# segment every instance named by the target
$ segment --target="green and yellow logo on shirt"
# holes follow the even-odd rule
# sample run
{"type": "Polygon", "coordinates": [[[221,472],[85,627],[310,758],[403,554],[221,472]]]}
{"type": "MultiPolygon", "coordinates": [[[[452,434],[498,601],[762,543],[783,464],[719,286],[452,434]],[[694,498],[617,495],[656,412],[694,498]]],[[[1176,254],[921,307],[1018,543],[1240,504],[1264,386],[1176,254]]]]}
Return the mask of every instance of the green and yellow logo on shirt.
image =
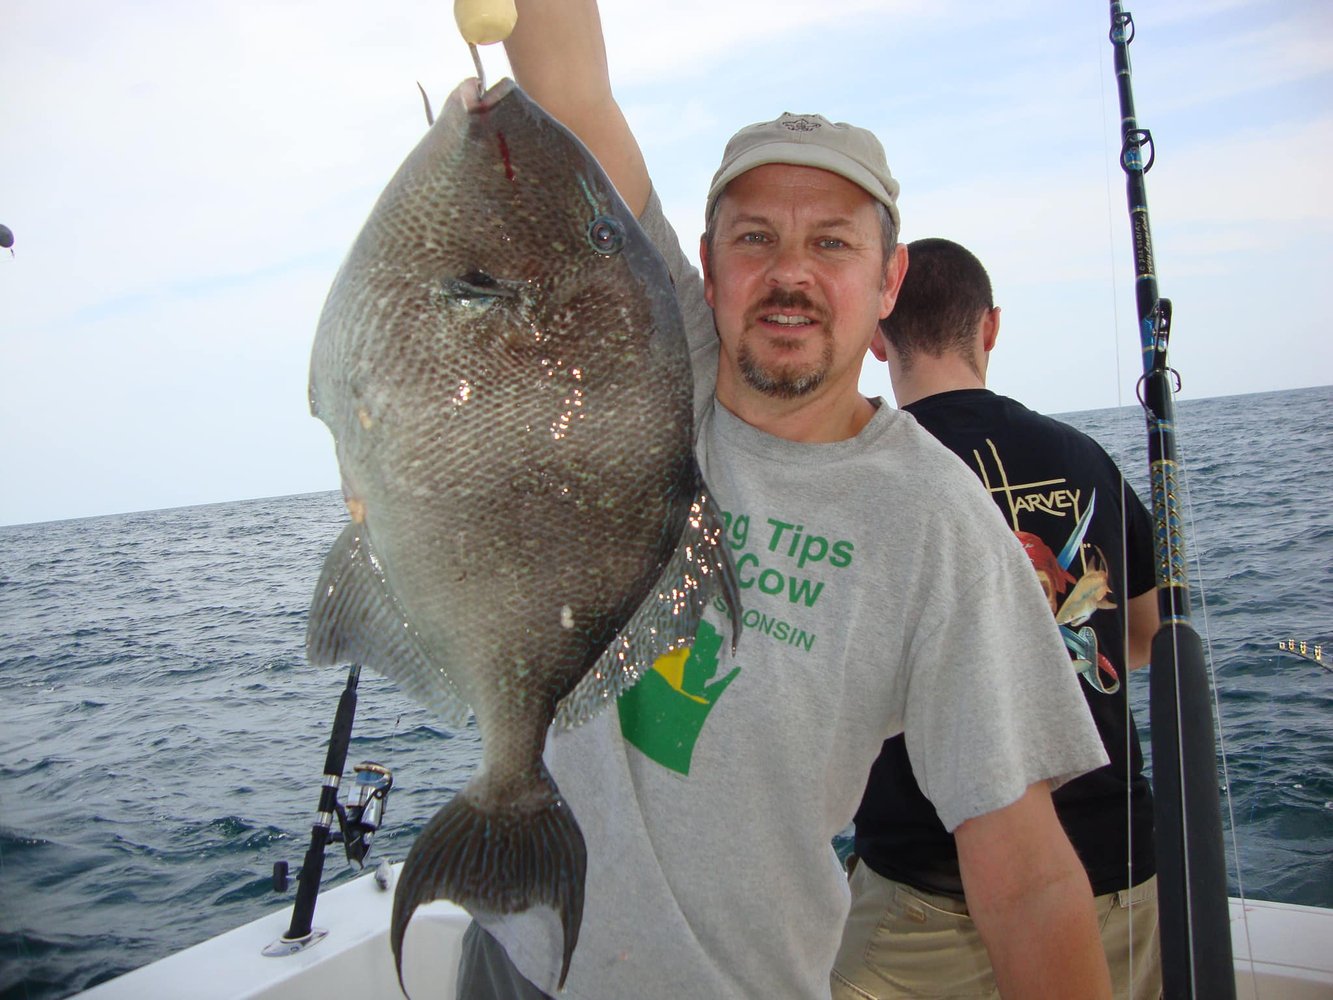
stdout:
{"type": "Polygon", "coordinates": [[[657,763],[681,774],[688,775],[694,747],[704,724],[716,701],[740,672],[737,666],[721,680],[715,681],[724,637],[705,620],[700,625],[692,647],[665,654],[657,658],[652,667],[636,684],[621,695],[617,703],[622,733],[625,739],[657,763]]]}

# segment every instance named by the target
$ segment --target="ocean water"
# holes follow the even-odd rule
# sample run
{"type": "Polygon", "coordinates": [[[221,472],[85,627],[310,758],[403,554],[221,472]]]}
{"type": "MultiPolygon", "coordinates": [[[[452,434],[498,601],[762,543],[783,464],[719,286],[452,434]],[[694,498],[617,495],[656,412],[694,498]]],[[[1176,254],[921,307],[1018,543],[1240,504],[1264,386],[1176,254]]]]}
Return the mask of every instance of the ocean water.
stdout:
{"type": "MultiPolygon", "coordinates": [[[[0,1000],[60,998],[292,902],[270,888],[271,865],[282,858],[298,866],[308,841],[329,730],[346,672],[305,666],[303,648],[306,609],[319,567],[345,516],[336,493],[316,494],[0,528],[0,668],[6,712],[0,731],[0,1000]]],[[[1333,437],[1326,428],[1333,387],[1180,402],[1194,552],[1195,625],[1210,644],[1227,762],[1224,805],[1233,895],[1333,907],[1333,671],[1277,650],[1278,640],[1332,640],[1333,518],[1325,472],[1333,463],[1333,437]]],[[[374,759],[393,768],[396,782],[372,855],[401,860],[424,821],[466,781],[480,754],[475,729],[451,732],[369,670],[363,676],[349,762],[374,759]]],[[[1065,415],[1107,445],[1146,500],[1143,415],[1132,407],[1065,415]]],[[[1136,713],[1147,741],[1146,675],[1131,678],[1136,713]]],[[[353,875],[330,848],[325,886],[353,875]]]]}

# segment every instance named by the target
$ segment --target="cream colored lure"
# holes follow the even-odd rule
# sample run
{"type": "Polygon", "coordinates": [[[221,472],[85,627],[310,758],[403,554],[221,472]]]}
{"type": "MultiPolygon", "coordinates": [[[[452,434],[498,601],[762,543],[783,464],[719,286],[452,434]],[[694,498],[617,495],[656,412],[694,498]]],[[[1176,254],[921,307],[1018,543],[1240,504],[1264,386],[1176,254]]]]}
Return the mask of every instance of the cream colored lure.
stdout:
{"type": "Polygon", "coordinates": [[[471,45],[486,45],[503,41],[508,38],[518,20],[514,0],[455,0],[454,5],[455,20],[463,39],[471,45]]]}
{"type": "Polygon", "coordinates": [[[399,962],[405,925],[420,902],[447,897],[475,912],[514,912],[542,903],[558,911],[565,933],[562,984],[581,923],[585,858],[583,835],[541,760],[553,716],[576,722],[609,702],[661,653],[691,642],[705,603],[717,597],[730,606],[734,641],[740,617],[734,571],[693,453],[692,384],[685,336],[666,266],[590,154],[507,79],[479,98],[475,79],[453,92],[437,122],[390,180],[336,277],[319,322],[312,360],[310,406],[333,432],[350,521],[327,557],[312,605],[307,642],[310,662],[369,664],[456,725],[472,707],[483,739],[483,761],[476,775],[426,826],[407,858],[395,897],[391,940],[399,962]]]}

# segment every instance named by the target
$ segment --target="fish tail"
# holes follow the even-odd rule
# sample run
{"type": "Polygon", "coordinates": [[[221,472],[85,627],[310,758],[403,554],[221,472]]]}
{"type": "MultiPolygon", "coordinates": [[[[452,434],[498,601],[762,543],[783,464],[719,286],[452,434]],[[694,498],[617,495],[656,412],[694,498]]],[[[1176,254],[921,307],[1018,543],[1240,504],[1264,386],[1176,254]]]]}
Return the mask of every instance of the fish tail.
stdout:
{"type": "Polygon", "coordinates": [[[522,805],[487,810],[464,790],[435,814],[415,841],[404,864],[393,903],[391,941],[401,987],[402,983],[401,951],[407,925],[418,905],[437,899],[449,899],[474,913],[517,913],[540,903],[559,913],[565,942],[558,988],[563,988],[581,925],[587,850],[580,827],[543,765],[538,776],[541,791],[524,797],[522,805]]]}

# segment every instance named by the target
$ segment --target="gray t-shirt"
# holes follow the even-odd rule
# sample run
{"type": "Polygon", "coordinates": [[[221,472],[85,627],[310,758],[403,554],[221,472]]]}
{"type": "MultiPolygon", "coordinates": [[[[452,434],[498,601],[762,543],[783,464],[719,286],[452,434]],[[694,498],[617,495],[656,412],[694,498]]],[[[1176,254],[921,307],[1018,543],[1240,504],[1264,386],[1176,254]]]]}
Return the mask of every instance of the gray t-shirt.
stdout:
{"type": "MultiPolygon", "coordinates": [[[[724,613],[714,607],[689,656],[664,657],[615,707],[587,723],[548,738],[546,761],[584,831],[588,858],[583,924],[563,997],[608,1000],[667,998],[824,998],[850,897],[830,841],[853,817],[883,739],[904,731],[914,769],[947,827],[1012,803],[1036,780],[1066,780],[1106,761],[1038,582],[1019,544],[971,472],[910,417],[883,404],[855,439],[806,445],[774,437],[743,422],[714,400],[718,342],[697,271],[687,263],[654,195],[641,222],[667,258],[690,332],[697,391],[699,461],[728,526],[728,542],[740,576],[745,628],[733,658],[724,613]]],[[[554,994],[563,936],[551,911],[538,909],[487,924],[525,976],[554,994]]]]}

